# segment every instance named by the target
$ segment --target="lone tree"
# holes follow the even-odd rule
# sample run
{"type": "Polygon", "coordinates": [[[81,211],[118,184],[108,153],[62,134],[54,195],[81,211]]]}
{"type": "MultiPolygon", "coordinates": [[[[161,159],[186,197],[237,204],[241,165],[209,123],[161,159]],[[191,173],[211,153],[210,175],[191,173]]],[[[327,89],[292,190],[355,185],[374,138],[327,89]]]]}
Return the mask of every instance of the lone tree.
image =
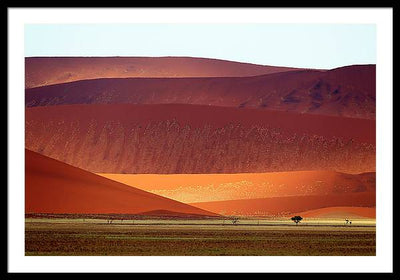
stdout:
{"type": "Polygon", "coordinates": [[[295,222],[297,226],[297,224],[303,219],[301,216],[295,216],[290,219],[295,222]]]}
{"type": "Polygon", "coordinates": [[[238,217],[231,217],[232,224],[235,225],[238,223],[239,219],[238,217]]]}

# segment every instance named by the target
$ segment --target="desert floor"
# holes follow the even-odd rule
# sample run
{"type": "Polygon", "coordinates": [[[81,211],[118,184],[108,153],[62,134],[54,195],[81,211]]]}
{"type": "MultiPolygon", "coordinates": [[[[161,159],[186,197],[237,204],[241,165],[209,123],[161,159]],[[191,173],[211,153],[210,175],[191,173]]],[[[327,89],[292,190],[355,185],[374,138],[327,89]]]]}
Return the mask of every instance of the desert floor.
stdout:
{"type": "Polygon", "coordinates": [[[311,256],[334,255],[338,256],[351,255],[376,255],[376,234],[375,219],[353,219],[351,225],[346,225],[343,219],[306,219],[297,225],[288,219],[243,218],[238,220],[237,224],[233,224],[231,219],[193,219],[187,220],[177,219],[143,219],[121,220],[114,219],[111,225],[106,219],[58,218],[25,218],[25,252],[26,256],[37,255],[73,255],[78,256],[91,255],[98,256],[102,255],[159,256],[274,256],[280,255],[289,256],[311,256]]]}

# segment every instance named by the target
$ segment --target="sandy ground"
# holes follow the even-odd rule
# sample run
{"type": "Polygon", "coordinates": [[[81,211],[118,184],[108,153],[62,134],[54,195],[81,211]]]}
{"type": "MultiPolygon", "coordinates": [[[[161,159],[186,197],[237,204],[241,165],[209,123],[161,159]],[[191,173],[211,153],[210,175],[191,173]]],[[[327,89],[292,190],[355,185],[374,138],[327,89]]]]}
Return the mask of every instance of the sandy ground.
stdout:
{"type": "Polygon", "coordinates": [[[25,255],[34,255],[146,255],[217,256],[230,255],[234,256],[247,255],[261,256],[274,255],[294,256],[299,255],[309,256],[330,255],[342,256],[349,255],[375,255],[375,220],[369,220],[359,221],[351,226],[344,225],[342,221],[327,220],[309,221],[295,225],[287,220],[239,220],[238,224],[234,225],[227,220],[209,221],[199,220],[195,221],[179,220],[156,220],[140,221],[136,220],[120,222],[116,221],[112,224],[107,224],[105,220],[71,220],[27,219],[25,225],[25,255]]]}

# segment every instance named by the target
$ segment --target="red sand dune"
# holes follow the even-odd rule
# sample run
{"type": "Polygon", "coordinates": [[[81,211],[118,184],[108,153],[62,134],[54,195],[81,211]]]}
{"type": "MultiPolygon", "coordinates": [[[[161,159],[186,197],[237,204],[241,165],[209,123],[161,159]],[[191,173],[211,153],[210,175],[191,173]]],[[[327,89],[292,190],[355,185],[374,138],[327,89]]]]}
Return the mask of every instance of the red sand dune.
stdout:
{"type": "Polygon", "coordinates": [[[356,174],[358,175],[340,173],[331,171],[294,171],[290,172],[256,173],[224,174],[135,174],[98,174],[115,181],[182,202],[187,203],[245,199],[276,197],[299,195],[320,195],[354,193],[369,191],[375,191],[375,173],[356,174]]]}
{"type": "Polygon", "coordinates": [[[224,215],[264,216],[285,216],[290,214],[303,212],[316,209],[328,207],[375,207],[375,192],[364,192],[360,193],[356,193],[331,195],[307,196],[297,196],[251,199],[235,200],[211,202],[191,203],[191,205],[216,213],[224,215]]]}
{"type": "Polygon", "coordinates": [[[182,216],[189,215],[202,215],[213,216],[214,214],[207,211],[140,190],[105,178],[66,164],[25,149],[25,213],[67,213],[98,214],[102,213],[125,214],[135,214],[145,212],[158,211],[163,210],[178,213],[182,216]]]}
{"type": "Polygon", "coordinates": [[[122,103],[141,104],[184,104],[207,105],[244,108],[258,108],[266,110],[275,110],[349,117],[375,119],[375,65],[355,65],[327,71],[307,70],[291,71],[251,77],[185,78],[174,79],[168,78],[140,78],[87,80],[30,89],[26,90],[26,107],[56,105],[79,104],[118,104],[122,103]]]}
{"type": "Polygon", "coordinates": [[[47,85],[90,79],[103,78],[151,77],[234,77],[253,76],[278,72],[297,70],[296,68],[285,67],[267,66],[214,59],[186,57],[30,57],[25,58],[26,88],[32,88],[47,85]]]}
{"type": "Polygon", "coordinates": [[[25,123],[26,148],[92,172],[101,173],[159,174],[216,173],[252,173],[302,170],[331,170],[347,173],[375,172],[375,121],[371,120],[268,111],[263,110],[191,105],[149,105],[116,104],[112,105],[71,105],[27,108],[25,123]]]}
{"type": "Polygon", "coordinates": [[[349,218],[347,219],[354,218],[372,218],[372,219],[376,218],[376,207],[328,207],[324,208],[306,211],[307,212],[295,213],[303,217],[310,218],[349,218]]]}

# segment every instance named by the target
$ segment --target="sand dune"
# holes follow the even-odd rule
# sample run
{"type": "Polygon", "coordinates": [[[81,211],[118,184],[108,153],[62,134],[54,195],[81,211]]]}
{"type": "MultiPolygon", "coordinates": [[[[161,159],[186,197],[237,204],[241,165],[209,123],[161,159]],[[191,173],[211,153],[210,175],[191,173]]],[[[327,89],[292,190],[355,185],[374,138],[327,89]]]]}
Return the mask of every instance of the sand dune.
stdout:
{"type": "Polygon", "coordinates": [[[296,70],[295,68],[283,67],[267,66],[214,59],[185,57],[29,57],[25,58],[26,78],[25,87],[30,88],[48,85],[88,79],[105,78],[150,77],[235,77],[252,76],[279,72],[296,70]]]}
{"type": "Polygon", "coordinates": [[[324,208],[306,211],[307,212],[295,213],[298,215],[308,218],[342,218],[346,219],[359,218],[376,218],[376,207],[328,207],[324,208]]]}
{"type": "Polygon", "coordinates": [[[138,104],[183,104],[206,105],[243,108],[257,108],[265,110],[275,110],[349,117],[375,119],[375,65],[356,65],[323,72],[314,70],[291,71],[253,77],[197,78],[181,78],[177,79],[157,78],[104,79],[88,80],[31,89],[26,90],[26,107],[57,105],[80,104],[119,104],[123,103],[138,104]]]}
{"type": "Polygon", "coordinates": [[[275,197],[309,195],[321,195],[354,193],[375,191],[375,173],[370,173],[358,175],[347,174],[330,171],[295,171],[291,172],[257,173],[225,174],[171,174],[167,175],[153,174],[98,174],[105,177],[143,190],[186,203],[204,202],[230,200],[275,197]]]}
{"type": "Polygon", "coordinates": [[[363,192],[361,193],[355,193],[328,195],[302,196],[277,197],[271,198],[249,199],[222,201],[195,203],[191,203],[191,205],[216,213],[224,215],[264,216],[286,216],[292,214],[328,207],[375,207],[375,192],[363,192]]]}
{"type": "Polygon", "coordinates": [[[131,214],[135,214],[144,212],[148,215],[153,211],[164,211],[178,213],[182,216],[189,215],[215,215],[204,210],[146,192],[105,178],[66,164],[25,149],[25,213],[89,213],[94,214],[98,213],[131,214]]]}
{"type": "Polygon", "coordinates": [[[104,58],[88,57],[50,58],[26,58],[25,105],[26,181],[25,213],[109,213],[166,216],[182,216],[245,215],[280,216],[299,214],[305,217],[375,217],[375,159],[376,155],[375,132],[375,65],[355,65],[329,70],[316,70],[266,66],[211,59],[180,57],[147,58],[131,57],[112,57],[104,58]]]}
{"type": "Polygon", "coordinates": [[[330,170],[347,173],[375,172],[375,120],[369,120],[261,110],[191,105],[147,105],[116,104],[112,105],[73,105],[27,108],[25,123],[26,148],[89,171],[99,173],[154,174],[251,173],[306,170],[330,170]]]}

